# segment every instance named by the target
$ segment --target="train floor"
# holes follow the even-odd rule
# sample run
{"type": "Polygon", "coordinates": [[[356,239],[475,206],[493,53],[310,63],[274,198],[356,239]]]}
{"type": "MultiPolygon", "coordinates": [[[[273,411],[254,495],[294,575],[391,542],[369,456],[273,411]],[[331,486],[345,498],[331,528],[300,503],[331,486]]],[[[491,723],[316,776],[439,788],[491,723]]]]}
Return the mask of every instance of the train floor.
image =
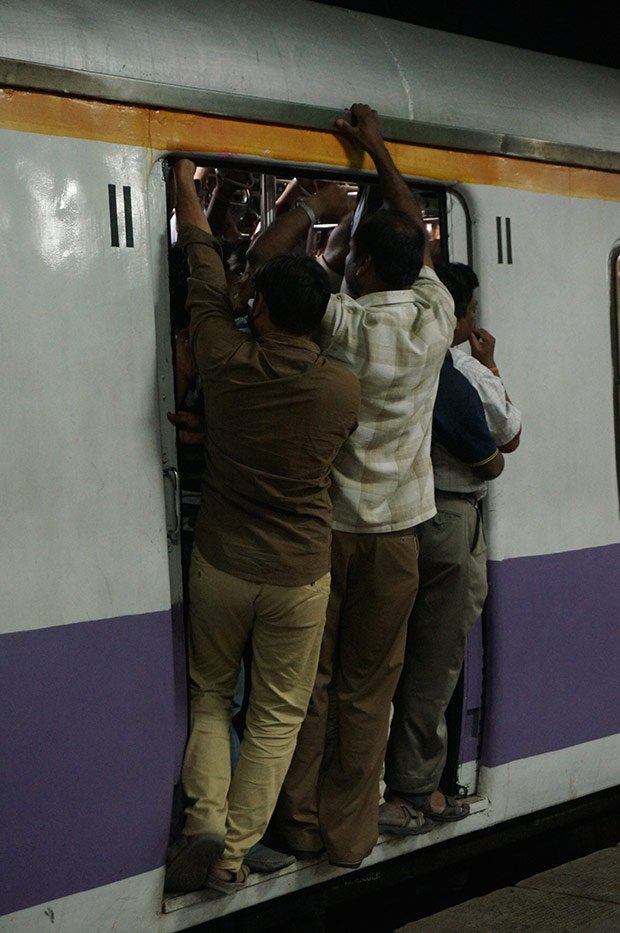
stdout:
{"type": "MultiPolygon", "coordinates": [[[[376,862],[355,872],[332,877],[325,866],[315,866],[314,884],[270,901],[256,900],[250,907],[219,916],[192,929],[199,933],[379,933],[443,931],[507,933],[514,930],[541,933],[578,930],[620,931],[620,786],[492,827],[448,838],[443,826],[436,843],[406,851],[401,842],[391,841],[378,848],[376,862]],[[443,918],[486,901],[487,894],[497,906],[497,916],[489,915],[486,927],[476,915],[470,923],[458,913],[455,925],[442,927],[443,918]],[[594,866],[572,895],[561,890],[564,876],[572,877],[572,869],[563,864],[583,861],[594,866]],[[525,912],[527,903],[555,904],[558,912],[563,898],[568,914],[556,926],[553,914],[535,920],[525,912]],[[598,893],[601,914],[614,918],[607,924],[584,925],[584,913],[591,900],[595,912],[597,901],[591,892],[598,893]],[[510,898],[523,900],[523,917],[511,904],[510,898]],[[538,885],[543,878],[551,877],[552,891],[538,885]],[[567,925],[574,915],[578,925],[567,925]]],[[[418,838],[430,843],[430,834],[418,838]]]]}
{"type": "Polygon", "coordinates": [[[544,872],[536,874],[516,884],[466,902],[399,928],[398,933],[524,933],[528,931],[543,931],[549,933],[613,933],[620,930],[620,845],[602,850],[544,872]]]}

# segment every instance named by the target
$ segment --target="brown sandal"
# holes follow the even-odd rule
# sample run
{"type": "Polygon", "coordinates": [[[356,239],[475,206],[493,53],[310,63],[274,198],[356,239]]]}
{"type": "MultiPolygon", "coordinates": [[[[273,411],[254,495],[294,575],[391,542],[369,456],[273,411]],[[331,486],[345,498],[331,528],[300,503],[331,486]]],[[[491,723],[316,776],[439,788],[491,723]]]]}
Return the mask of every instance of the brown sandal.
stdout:
{"type": "Polygon", "coordinates": [[[206,888],[228,895],[232,894],[240,890],[244,887],[250,872],[248,866],[244,863],[237,871],[218,869],[212,866],[208,869],[206,884],[206,888]],[[222,872],[225,871],[230,877],[230,881],[216,876],[215,872],[222,872]]]}
{"type": "Polygon", "coordinates": [[[388,801],[379,807],[378,823],[380,832],[403,836],[424,834],[432,829],[432,825],[421,811],[415,808],[412,804],[392,796],[388,801]]]}
{"type": "Polygon", "coordinates": [[[439,822],[448,822],[457,821],[462,819],[469,815],[469,804],[457,798],[443,794],[445,802],[445,806],[443,810],[439,811],[433,810],[431,804],[432,794],[426,794],[422,795],[410,795],[408,798],[416,809],[432,820],[439,822]]]}

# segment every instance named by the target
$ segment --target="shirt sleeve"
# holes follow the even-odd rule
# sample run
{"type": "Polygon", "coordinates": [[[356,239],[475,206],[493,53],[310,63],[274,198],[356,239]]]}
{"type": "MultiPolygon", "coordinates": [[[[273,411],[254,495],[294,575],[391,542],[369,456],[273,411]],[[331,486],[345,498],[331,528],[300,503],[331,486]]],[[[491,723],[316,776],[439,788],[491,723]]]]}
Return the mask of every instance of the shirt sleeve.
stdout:
{"type": "Polygon", "coordinates": [[[350,363],[351,348],[355,346],[357,341],[356,329],[354,325],[355,317],[351,312],[348,306],[355,303],[342,293],[333,293],[330,298],[319,330],[319,343],[323,354],[333,359],[346,363],[350,363]]]}
{"type": "Polygon", "coordinates": [[[432,307],[436,323],[442,335],[447,341],[448,345],[452,342],[456,325],[456,319],[454,311],[454,301],[451,294],[447,288],[441,281],[431,267],[424,265],[421,269],[418,277],[414,283],[412,289],[415,302],[424,302],[432,307]]]}
{"type": "Polygon", "coordinates": [[[448,452],[462,463],[470,467],[483,465],[493,459],[498,453],[496,443],[488,428],[481,400],[472,384],[453,366],[451,357],[447,356],[442,366],[435,405],[433,412],[433,436],[448,452]]]}
{"type": "Polygon", "coordinates": [[[225,363],[239,347],[251,338],[237,330],[234,323],[234,312],[229,298],[224,268],[215,237],[192,225],[184,225],[180,228],[178,242],[186,254],[189,268],[187,307],[190,313],[190,340],[200,374],[204,381],[212,374],[212,370],[225,363]]]}
{"type": "Polygon", "coordinates": [[[510,442],[519,432],[521,428],[521,415],[519,411],[507,398],[506,391],[500,378],[476,359],[460,352],[454,362],[456,366],[472,384],[480,396],[489,428],[497,444],[501,446],[510,442]]]}

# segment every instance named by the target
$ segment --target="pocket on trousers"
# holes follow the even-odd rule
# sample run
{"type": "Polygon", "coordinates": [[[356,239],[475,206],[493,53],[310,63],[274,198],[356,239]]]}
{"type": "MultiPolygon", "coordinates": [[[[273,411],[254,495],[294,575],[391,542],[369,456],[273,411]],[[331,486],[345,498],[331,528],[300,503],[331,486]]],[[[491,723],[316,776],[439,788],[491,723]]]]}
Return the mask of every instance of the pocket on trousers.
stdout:
{"type": "Polygon", "coordinates": [[[487,547],[483,520],[479,512],[478,517],[473,536],[470,549],[471,555],[477,557],[486,553],[487,547]]]}

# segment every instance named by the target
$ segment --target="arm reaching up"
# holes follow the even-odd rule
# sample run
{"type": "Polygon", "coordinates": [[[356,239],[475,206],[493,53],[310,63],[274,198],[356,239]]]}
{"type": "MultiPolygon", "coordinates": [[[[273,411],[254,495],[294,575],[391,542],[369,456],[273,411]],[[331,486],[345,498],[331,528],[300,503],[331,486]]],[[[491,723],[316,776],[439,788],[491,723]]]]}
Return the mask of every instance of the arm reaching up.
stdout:
{"type": "Polygon", "coordinates": [[[337,183],[327,182],[317,187],[317,192],[302,200],[304,207],[297,206],[280,215],[253,243],[248,252],[248,260],[254,267],[276,256],[290,253],[307,235],[310,225],[318,221],[338,223],[351,210],[351,206],[347,187],[337,183]]]}
{"type": "Polygon", "coordinates": [[[190,159],[180,159],[174,163],[174,176],[176,191],[176,213],[177,227],[180,231],[181,225],[190,224],[208,233],[212,232],[208,221],[204,214],[202,204],[197,192],[194,182],[195,166],[190,159]]]}
{"type": "MultiPolygon", "coordinates": [[[[349,143],[367,152],[375,164],[384,200],[389,208],[407,214],[416,225],[426,233],[425,225],[417,199],[396,167],[386,146],[380,129],[376,112],[369,105],[358,103],[350,107],[351,123],[344,119],[336,119],[335,124],[336,128],[349,143]]],[[[427,244],[424,260],[426,265],[433,267],[432,258],[427,244]]]]}

